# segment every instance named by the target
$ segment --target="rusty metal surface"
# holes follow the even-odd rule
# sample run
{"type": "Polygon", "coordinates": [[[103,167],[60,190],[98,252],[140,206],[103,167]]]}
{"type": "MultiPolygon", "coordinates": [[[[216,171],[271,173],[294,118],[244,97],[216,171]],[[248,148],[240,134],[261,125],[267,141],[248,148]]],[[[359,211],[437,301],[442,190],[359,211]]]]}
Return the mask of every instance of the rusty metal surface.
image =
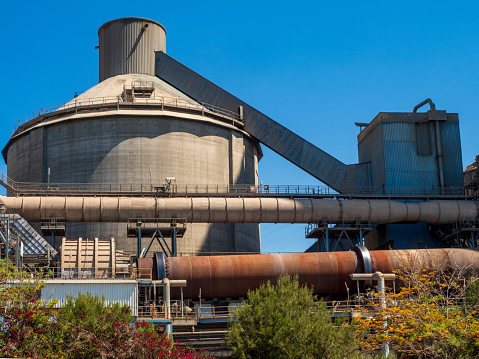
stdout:
{"type": "MultiPolygon", "coordinates": [[[[322,296],[331,294],[346,293],[346,284],[350,289],[355,287],[355,283],[349,278],[350,274],[364,271],[354,251],[344,252],[302,253],[286,254],[241,255],[231,256],[174,257],[166,258],[167,276],[170,280],[187,280],[187,285],[183,290],[184,298],[198,299],[201,294],[201,299],[246,297],[248,290],[257,288],[268,280],[275,284],[278,277],[283,274],[298,275],[300,283],[314,289],[315,294],[322,296]]],[[[470,272],[479,273],[479,251],[453,248],[449,249],[392,250],[369,251],[372,262],[372,272],[390,273],[401,268],[423,269],[427,267],[432,268],[467,268],[470,272]]],[[[178,299],[180,295],[180,289],[172,289],[172,298],[178,299]]]]}
{"type": "MultiPolygon", "coordinates": [[[[345,282],[351,289],[353,285],[348,274],[356,272],[356,255],[352,252],[330,252],[328,253],[309,253],[254,255],[220,256],[186,257],[166,258],[166,265],[168,269],[168,276],[169,280],[182,279],[187,279],[187,287],[183,289],[185,298],[198,298],[201,292],[201,298],[219,298],[242,297],[246,296],[248,290],[257,288],[269,280],[274,283],[281,274],[287,273],[292,275],[298,274],[300,283],[312,288],[317,295],[324,295],[332,293],[340,293],[345,291],[345,282]]],[[[172,296],[176,298],[179,296],[179,290],[172,290],[172,296]]]]}
{"type": "Polygon", "coordinates": [[[138,278],[139,279],[154,280],[159,279],[155,277],[156,271],[156,264],[153,259],[154,258],[148,257],[150,258],[137,258],[138,278]]]}
{"type": "Polygon", "coordinates": [[[441,269],[446,268],[466,268],[472,272],[479,273],[479,251],[467,249],[453,248],[442,248],[440,249],[395,250],[388,250],[370,251],[373,265],[373,272],[378,271],[385,273],[389,273],[395,270],[413,268],[422,269],[427,267],[441,269]]]}

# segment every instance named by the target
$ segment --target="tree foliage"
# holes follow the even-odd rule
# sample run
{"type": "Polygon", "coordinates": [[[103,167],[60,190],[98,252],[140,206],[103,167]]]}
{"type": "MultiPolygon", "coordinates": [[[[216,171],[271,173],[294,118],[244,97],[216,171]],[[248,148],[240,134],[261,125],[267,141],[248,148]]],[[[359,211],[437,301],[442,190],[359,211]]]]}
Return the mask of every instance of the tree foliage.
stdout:
{"type": "Polygon", "coordinates": [[[300,286],[297,277],[284,276],[278,279],[277,285],[272,285],[269,281],[258,289],[248,293],[248,299],[245,305],[238,307],[236,314],[237,320],[230,320],[226,343],[231,349],[235,358],[352,358],[359,356],[356,345],[352,339],[354,335],[353,328],[333,320],[324,303],[316,301],[310,289],[300,286]]]}
{"type": "Polygon", "coordinates": [[[43,303],[39,298],[39,292],[43,286],[38,276],[34,276],[17,270],[9,261],[0,260],[0,305],[3,315],[2,325],[0,331],[0,347],[2,356],[11,356],[26,357],[35,356],[47,358],[58,356],[54,354],[57,348],[58,332],[52,319],[55,315],[52,308],[56,302],[43,303]]]}
{"type": "Polygon", "coordinates": [[[0,348],[2,357],[61,358],[203,358],[210,357],[205,353],[197,353],[175,344],[166,334],[159,334],[152,325],[145,322],[133,322],[133,318],[128,307],[116,304],[110,305],[105,303],[104,299],[86,294],[68,298],[65,307],[58,312],[53,310],[56,300],[46,303],[39,299],[39,292],[44,285],[39,278],[18,270],[9,263],[0,262],[0,308],[4,309],[3,322],[0,328],[0,348]]]}
{"type": "Polygon", "coordinates": [[[479,358],[479,331],[477,290],[478,286],[477,278],[470,277],[468,267],[458,268],[447,268],[440,264],[422,269],[416,269],[412,266],[404,264],[402,268],[395,273],[404,285],[398,293],[389,292],[385,294],[386,305],[380,305],[377,300],[371,300],[363,311],[368,314],[360,318],[357,322],[357,340],[364,351],[372,353],[387,345],[401,357],[416,358],[479,358]]]}

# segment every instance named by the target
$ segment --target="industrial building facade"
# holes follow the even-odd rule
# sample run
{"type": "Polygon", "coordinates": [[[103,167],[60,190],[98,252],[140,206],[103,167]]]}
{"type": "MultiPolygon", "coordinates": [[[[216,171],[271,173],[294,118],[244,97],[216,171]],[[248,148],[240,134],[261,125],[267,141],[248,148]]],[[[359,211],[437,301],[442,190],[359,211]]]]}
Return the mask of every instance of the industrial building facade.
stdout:
{"type": "MultiPolygon", "coordinates": [[[[181,299],[181,314],[186,298],[201,309],[207,299],[212,309],[219,298],[234,304],[252,288],[283,273],[298,273],[302,282],[315,287],[318,294],[341,294],[351,273],[394,270],[397,264],[385,249],[405,249],[461,247],[476,248],[478,237],[479,204],[476,189],[471,183],[465,191],[458,114],[437,110],[429,98],[409,112],[399,113],[380,112],[370,123],[357,123],[363,128],[358,136],[358,164],[345,164],[167,55],[165,46],[166,30],[156,21],[140,18],[122,18],[105,23],[99,30],[100,83],[61,106],[44,110],[16,126],[2,152],[9,171],[0,181],[9,195],[0,197],[2,253],[31,270],[45,264],[55,269],[56,277],[44,290],[62,298],[81,290],[101,294],[94,279],[113,280],[105,291],[122,290],[117,296],[130,301],[140,316],[160,305],[169,307],[169,297],[181,299]],[[288,255],[252,255],[261,251],[259,223],[303,223],[308,225],[306,235],[318,241],[307,252],[337,252],[288,255]],[[258,183],[258,163],[262,157],[261,145],[265,145],[328,186],[328,189],[271,186],[258,183]],[[166,290],[168,300],[157,289],[157,285],[166,290]],[[425,112],[417,112],[424,105],[430,106],[425,112]]],[[[456,255],[436,248],[437,258],[446,256],[451,263],[464,263],[470,254],[461,251],[456,255]]],[[[163,311],[165,323],[172,324],[168,309],[163,311]]]]}

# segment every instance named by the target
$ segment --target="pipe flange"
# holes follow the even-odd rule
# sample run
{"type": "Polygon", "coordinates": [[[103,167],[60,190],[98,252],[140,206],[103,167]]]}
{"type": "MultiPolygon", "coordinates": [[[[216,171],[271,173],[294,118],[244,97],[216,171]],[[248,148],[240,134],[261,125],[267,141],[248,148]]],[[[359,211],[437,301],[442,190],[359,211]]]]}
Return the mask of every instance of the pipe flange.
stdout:
{"type": "Polygon", "coordinates": [[[357,254],[358,263],[356,272],[359,273],[373,273],[373,266],[371,256],[369,251],[366,246],[365,246],[359,245],[361,246],[355,246],[351,249],[357,254]]]}
{"type": "Polygon", "coordinates": [[[160,252],[157,252],[156,255],[156,259],[157,269],[158,279],[160,280],[168,277],[167,274],[167,267],[164,253],[160,252]]]}

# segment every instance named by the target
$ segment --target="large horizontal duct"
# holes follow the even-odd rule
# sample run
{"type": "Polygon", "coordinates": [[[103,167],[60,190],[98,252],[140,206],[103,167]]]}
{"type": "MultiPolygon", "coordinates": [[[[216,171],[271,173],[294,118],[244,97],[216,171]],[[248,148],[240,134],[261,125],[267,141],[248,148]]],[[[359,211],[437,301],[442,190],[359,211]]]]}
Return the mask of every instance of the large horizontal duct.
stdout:
{"type": "Polygon", "coordinates": [[[352,199],[348,200],[314,199],[255,198],[205,197],[182,198],[148,197],[30,197],[10,197],[0,196],[0,207],[4,208],[5,213],[18,214],[27,220],[35,222],[52,217],[64,219],[69,222],[125,222],[131,218],[185,218],[188,222],[209,223],[312,223],[326,221],[334,223],[359,221],[379,224],[413,222],[423,222],[431,224],[442,224],[466,221],[479,220],[479,201],[439,200],[415,203],[406,203],[389,200],[380,200],[352,199]]]}
{"type": "MultiPolygon", "coordinates": [[[[353,273],[373,273],[377,271],[387,273],[406,268],[422,270],[427,267],[435,269],[466,269],[471,273],[479,273],[479,251],[464,249],[383,250],[377,251],[369,251],[364,247],[354,247],[353,251],[341,252],[331,252],[221,256],[175,257],[164,258],[162,254],[157,254],[155,258],[157,272],[154,277],[166,277],[172,280],[187,280],[187,285],[183,290],[184,298],[198,298],[201,292],[202,298],[229,298],[246,296],[249,289],[257,288],[268,280],[275,282],[281,274],[298,275],[300,283],[307,285],[318,295],[346,293],[348,288],[354,292],[357,285],[348,276],[353,273]]],[[[140,263],[141,268],[147,269],[153,265],[153,261],[140,263]]],[[[171,293],[173,297],[179,297],[180,290],[171,293]]]]}

